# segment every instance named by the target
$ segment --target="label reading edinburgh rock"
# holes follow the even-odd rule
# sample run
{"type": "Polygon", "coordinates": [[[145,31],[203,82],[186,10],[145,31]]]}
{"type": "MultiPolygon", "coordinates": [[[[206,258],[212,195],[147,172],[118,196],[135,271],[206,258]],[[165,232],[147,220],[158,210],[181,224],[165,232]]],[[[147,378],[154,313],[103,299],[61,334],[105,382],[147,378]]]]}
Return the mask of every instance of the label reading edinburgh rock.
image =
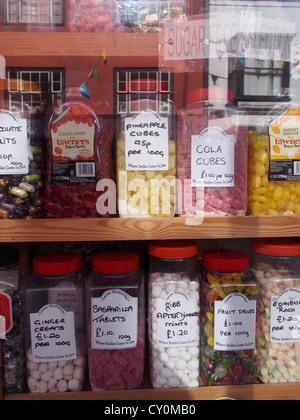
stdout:
{"type": "Polygon", "coordinates": [[[31,155],[28,141],[27,120],[19,118],[18,116],[6,110],[0,110],[0,175],[13,175],[28,174],[29,170],[29,162],[31,155]]]}
{"type": "Polygon", "coordinates": [[[271,302],[271,320],[270,341],[273,343],[283,343],[300,342],[300,289],[288,288],[283,293],[278,296],[273,296],[271,302]]]}
{"type": "Polygon", "coordinates": [[[208,127],[198,135],[192,136],[191,153],[191,179],[192,187],[234,187],[235,183],[234,169],[235,169],[235,135],[229,135],[221,129],[217,127],[208,127]]]}
{"type": "Polygon", "coordinates": [[[96,130],[93,118],[86,110],[78,105],[71,106],[54,121],[51,124],[52,154],[52,181],[56,183],[66,182],[75,183],[79,183],[96,182],[95,147],[95,138],[96,130]]]}
{"type": "Polygon", "coordinates": [[[138,298],[129,296],[127,293],[119,289],[113,289],[106,291],[100,298],[91,298],[91,311],[92,333],[92,349],[104,349],[108,350],[117,349],[128,349],[137,347],[138,323],[138,298]]]}

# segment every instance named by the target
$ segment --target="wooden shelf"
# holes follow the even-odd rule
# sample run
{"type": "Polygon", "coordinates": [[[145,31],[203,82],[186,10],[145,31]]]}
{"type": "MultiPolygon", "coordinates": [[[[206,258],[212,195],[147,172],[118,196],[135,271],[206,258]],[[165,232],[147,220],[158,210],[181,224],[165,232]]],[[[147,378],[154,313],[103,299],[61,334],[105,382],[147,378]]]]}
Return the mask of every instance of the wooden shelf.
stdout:
{"type": "Polygon", "coordinates": [[[78,393],[44,394],[31,394],[9,395],[4,398],[8,401],[23,400],[97,400],[114,401],[123,400],[130,401],[134,400],[159,401],[165,400],[170,401],[214,400],[220,398],[228,397],[240,400],[300,400],[300,384],[263,384],[239,386],[209,387],[205,387],[186,389],[165,389],[159,390],[149,389],[145,389],[130,391],[84,392],[78,393]]]}
{"type": "Polygon", "coordinates": [[[22,220],[0,220],[0,242],[43,242],[76,241],[111,241],[185,239],[207,239],[240,238],[271,237],[295,237],[300,236],[300,216],[266,216],[264,217],[240,217],[196,219],[184,218],[149,218],[141,219],[137,218],[125,219],[118,218],[112,219],[68,219],[22,220]]]}
{"type": "Polygon", "coordinates": [[[0,54],[6,58],[11,57],[29,57],[33,56],[46,57],[52,56],[56,57],[75,56],[79,57],[90,56],[100,57],[103,47],[106,47],[106,53],[108,57],[127,57],[131,54],[137,57],[158,57],[159,53],[159,35],[156,33],[144,34],[136,33],[80,33],[58,32],[54,33],[42,32],[37,33],[23,32],[0,32],[0,54]]]}

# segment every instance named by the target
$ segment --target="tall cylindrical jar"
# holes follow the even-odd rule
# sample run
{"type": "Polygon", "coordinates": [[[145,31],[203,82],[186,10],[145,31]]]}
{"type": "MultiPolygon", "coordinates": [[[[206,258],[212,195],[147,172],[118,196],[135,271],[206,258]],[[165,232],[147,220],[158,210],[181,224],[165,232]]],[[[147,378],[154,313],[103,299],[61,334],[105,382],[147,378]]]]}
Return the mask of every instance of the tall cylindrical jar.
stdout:
{"type": "Polygon", "coordinates": [[[118,128],[117,151],[118,208],[120,217],[174,216],[175,174],[175,137],[172,114],[172,104],[166,99],[162,100],[163,95],[156,95],[161,91],[169,91],[166,83],[150,79],[132,80],[123,89],[132,93],[130,102],[125,102],[119,118],[118,128]]]}
{"type": "Polygon", "coordinates": [[[258,351],[259,361],[259,378],[265,383],[300,382],[300,326],[299,322],[300,316],[300,241],[292,238],[270,238],[252,240],[252,248],[253,252],[252,267],[260,284],[261,289],[260,306],[258,351]]]}
{"type": "Polygon", "coordinates": [[[227,89],[219,88],[209,88],[205,89],[199,89],[189,92],[186,97],[186,107],[178,112],[177,147],[177,177],[180,182],[180,189],[178,185],[177,204],[178,213],[184,216],[208,217],[213,216],[245,216],[247,208],[247,119],[245,113],[233,105],[233,93],[227,89]]]}
{"type": "Polygon", "coordinates": [[[99,254],[93,257],[93,272],[88,276],[86,296],[87,300],[88,342],[89,377],[91,387],[93,391],[104,390],[119,390],[134,389],[140,387],[143,380],[144,368],[145,338],[145,312],[144,289],[144,276],[139,266],[139,256],[133,252],[117,251],[99,254]]]}
{"type": "Polygon", "coordinates": [[[199,387],[200,348],[199,346],[200,334],[199,317],[200,313],[199,300],[199,280],[197,270],[197,258],[198,248],[197,243],[190,241],[167,241],[149,243],[150,264],[149,283],[149,315],[150,363],[152,386],[158,388],[199,387]]]}
{"type": "Polygon", "coordinates": [[[86,347],[83,291],[84,287],[81,271],[82,264],[80,255],[69,253],[59,253],[36,257],[33,262],[33,274],[28,280],[25,286],[25,322],[27,361],[27,380],[30,393],[43,393],[64,392],[68,391],[77,392],[82,390],[86,374],[86,347]]]}
{"type": "Polygon", "coordinates": [[[20,271],[18,263],[19,259],[17,250],[13,248],[1,247],[0,250],[0,332],[3,380],[3,390],[5,394],[15,394],[25,392],[26,388],[25,338],[24,323],[24,302],[22,286],[20,276],[20,271]]]}
{"type": "Polygon", "coordinates": [[[249,255],[243,252],[227,250],[212,250],[204,252],[201,285],[201,372],[204,383],[211,386],[222,385],[238,385],[255,383],[257,379],[257,328],[258,306],[258,287],[256,279],[250,269],[249,255]]]}

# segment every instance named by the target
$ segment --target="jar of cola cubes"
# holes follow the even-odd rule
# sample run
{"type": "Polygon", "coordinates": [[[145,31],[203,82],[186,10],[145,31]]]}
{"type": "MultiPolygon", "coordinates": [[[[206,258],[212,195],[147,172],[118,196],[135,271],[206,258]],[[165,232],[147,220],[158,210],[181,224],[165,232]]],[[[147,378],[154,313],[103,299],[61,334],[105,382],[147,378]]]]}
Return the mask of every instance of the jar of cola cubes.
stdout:
{"type": "Polygon", "coordinates": [[[178,190],[177,205],[179,214],[183,216],[245,216],[247,207],[247,119],[244,111],[237,108],[233,105],[233,94],[230,90],[215,87],[190,91],[186,97],[186,107],[178,112],[177,147],[177,177],[181,184],[178,190]]]}
{"type": "MultiPolygon", "coordinates": [[[[52,115],[48,127],[48,155],[45,204],[47,218],[84,218],[113,216],[103,203],[98,206],[98,199],[101,194],[97,191],[99,180],[114,180],[114,170],[111,152],[111,145],[114,133],[114,124],[111,116],[103,113],[88,97],[89,93],[76,88],[69,88],[67,92],[65,101],[52,115]]],[[[107,184],[99,187],[99,191],[104,191],[107,184]]]]}
{"type": "Polygon", "coordinates": [[[26,388],[25,338],[24,323],[24,304],[23,293],[18,262],[19,260],[18,252],[15,248],[1,247],[0,250],[0,332],[3,378],[3,390],[5,394],[15,394],[25,392],[26,388]]]}
{"type": "Polygon", "coordinates": [[[200,330],[199,319],[200,313],[199,298],[199,279],[197,269],[197,262],[198,246],[196,242],[190,241],[157,241],[149,244],[150,263],[149,284],[149,327],[151,380],[154,388],[193,388],[199,386],[200,351],[200,330]]]}
{"type": "Polygon", "coordinates": [[[151,217],[174,216],[174,204],[176,164],[174,131],[171,105],[168,99],[168,83],[150,79],[131,80],[123,85],[124,97],[130,97],[130,101],[125,100],[121,107],[118,126],[117,149],[118,208],[120,217],[151,217]]]}
{"type": "Polygon", "coordinates": [[[31,393],[77,392],[82,390],[86,375],[86,342],[83,293],[84,289],[84,280],[81,273],[81,256],[73,253],[56,253],[37,257],[33,260],[33,274],[27,281],[25,287],[25,316],[27,379],[28,387],[31,393]]]}
{"type": "Polygon", "coordinates": [[[122,390],[139,388],[143,380],[144,368],[145,338],[145,313],[144,290],[144,276],[139,266],[139,256],[133,252],[117,251],[98,254],[93,257],[93,270],[87,281],[87,294],[88,345],[89,375],[90,384],[93,391],[102,390],[122,390]]]}
{"type": "Polygon", "coordinates": [[[210,386],[223,385],[238,385],[255,383],[257,379],[257,328],[259,292],[257,282],[255,277],[250,269],[249,255],[243,252],[227,250],[211,250],[203,253],[203,265],[201,283],[201,374],[205,383],[210,386]]]}

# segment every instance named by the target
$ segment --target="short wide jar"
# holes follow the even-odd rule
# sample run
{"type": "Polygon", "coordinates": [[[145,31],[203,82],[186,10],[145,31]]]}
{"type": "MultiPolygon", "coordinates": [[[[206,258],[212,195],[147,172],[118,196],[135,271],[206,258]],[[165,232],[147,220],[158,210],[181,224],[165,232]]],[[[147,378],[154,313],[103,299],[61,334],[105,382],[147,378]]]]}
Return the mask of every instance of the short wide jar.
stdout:
{"type": "Polygon", "coordinates": [[[259,365],[259,378],[265,383],[300,382],[300,261],[300,241],[292,238],[270,238],[268,239],[257,239],[252,241],[253,258],[252,263],[252,268],[260,284],[261,291],[260,306],[258,347],[259,365]]]}
{"type": "Polygon", "coordinates": [[[149,328],[150,350],[151,355],[150,364],[152,384],[154,388],[160,388],[199,387],[200,332],[199,319],[200,312],[199,301],[199,280],[197,270],[197,258],[198,248],[197,243],[190,241],[167,241],[149,243],[150,264],[149,283],[149,328]]]}
{"type": "Polygon", "coordinates": [[[238,385],[255,383],[257,379],[257,330],[258,288],[256,280],[249,267],[249,255],[240,251],[218,250],[212,250],[203,253],[203,264],[201,284],[201,372],[204,383],[211,386],[222,385],[238,385]]]}
{"type": "Polygon", "coordinates": [[[145,336],[144,276],[139,266],[139,256],[133,252],[117,251],[99,254],[93,257],[93,270],[88,278],[86,295],[87,301],[88,339],[89,379],[92,391],[107,390],[122,390],[139,388],[143,380],[144,368],[145,336]]]}
{"type": "Polygon", "coordinates": [[[73,253],[60,253],[36,257],[33,262],[33,274],[28,280],[25,287],[25,327],[27,356],[28,386],[31,393],[50,393],[71,391],[78,392],[82,390],[86,375],[86,350],[85,327],[83,305],[83,284],[81,269],[81,256],[73,253]]]}

